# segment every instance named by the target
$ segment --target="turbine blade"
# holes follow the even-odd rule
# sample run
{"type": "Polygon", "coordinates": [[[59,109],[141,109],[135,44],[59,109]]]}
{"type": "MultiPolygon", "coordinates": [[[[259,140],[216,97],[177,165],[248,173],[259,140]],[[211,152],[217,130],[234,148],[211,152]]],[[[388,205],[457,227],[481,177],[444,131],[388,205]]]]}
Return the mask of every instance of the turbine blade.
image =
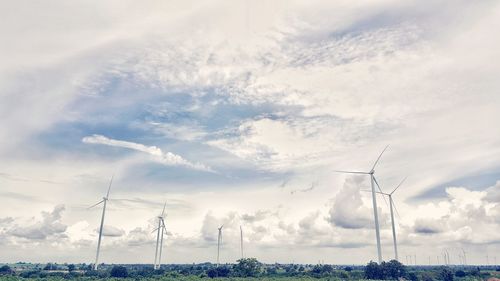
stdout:
{"type": "Polygon", "coordinates": [[[109,198],[109,195],[110,191],[114,176],[114,173],[111,178],[107,192],[106,198],[109,198]]]}
{"type": "Polygon", "coordinates": [[[392,195],[406,180],[407,178],[406,176],[398,185],[390,194],[392,195]]]}
{"type": "Polygon", "coordinates": [[[371,170],[375,170],[374,169],[380,159],[382,155],[386,150],[389,146],[390,145],[387,145],[380,154],[374,164],[371,170]]]}
{"type": "MultiPolygon", "coordinates": [[[[379,191],[376,191],[375,193],[384,195],[388,195],[390,194],[383,193],[379,191]]],[[[373,191],[369,190],[359,190],[363,192],[367,192],[371,193],[373,191]]]]}
{"type": "Polygon", "coordinates": [[[150,233],[153,233],[159,229],[157,228],[156,228],[150,233]]]}
{"type": "Polygon", "coordinates": [[[90,209],[102,203],[104,200],[102,200],[97,203],[87,208],[88,209],[90,209]]]}
{"type": "Polygon", "coordinates": [[[378,188],[381,193],[385,194],[381,189],[381,188],[378,182],[375,177],[374,175],[373,177],[374,181],[376,184],[378,188]]]}
{"type": "Polygon", "coordinates": [[[162,218],[164,215],[165,210],[166,206],[166,201],[165,201],[163,209],[161,215],[162,218]]]}
{"type": "Polygon", "coordinates": [[[401,218],[401,217],[398,211],[395,203],[393,199],[392,201],[393,207],[398,218],[399,221],[401,218]]]}
{"type": "Polygon", "coordinates": [[[337,170],[333,170],[333,172],[340,173],[356,174],[364,174],[366,175],[370,173],[365,172],[353,171],[349,171],[337,170]]]}
{"type": "Polygon", "coordinates": [[[387,200],[385,198],[385,193],[382,191],[380,186],[378,182],[374,176],[373,177],[373,178],[380,192],[380,193],[384,195],[383,198],[385,203],[388,208],[390,208],[388,202],[387,204],[387,200]]]}

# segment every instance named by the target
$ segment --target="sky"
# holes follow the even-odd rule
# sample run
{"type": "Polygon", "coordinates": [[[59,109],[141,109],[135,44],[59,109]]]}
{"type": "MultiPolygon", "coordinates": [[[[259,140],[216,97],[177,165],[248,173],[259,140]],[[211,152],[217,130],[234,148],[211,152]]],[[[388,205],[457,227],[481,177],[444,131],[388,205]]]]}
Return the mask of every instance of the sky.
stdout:
{"type": "MultiPolygon", "coordinates": [[[[500,119],[500,38],[495,35],[500,27],[500,4],[496,1],[320,1],[316,0],[236,1],[0,1],[0,168],[0,262],[93,262],[102,207],[87,208],[104,197],[110,180],[114,176],[106,214],[101,261],[107,263],[153,263],[157,217],[166,201],[166,234],[163,261],[167,263],[216,262],[217,227],[224,224],[221,262],[231,263],[240,258],[239,229],[243,228],[245,255],[263,262],[361,264],[377,259],[369,176],[338,173],[334,170],[369,171],[383,149],[389,145],[374,170],[382,191],[391,192],[404,178],[408,178],[394,194],[400,260],[405,263],[410,255],[420,264],[443,263],[443,251],[449,251],[451,263],[461,263],[463,250],[468,264],[493,263],[500,250],[500,119]]],[[[394,258],[389,207],[381,195],[377,198],[381,229],[382,255],[386,261],[394,258]]]]}

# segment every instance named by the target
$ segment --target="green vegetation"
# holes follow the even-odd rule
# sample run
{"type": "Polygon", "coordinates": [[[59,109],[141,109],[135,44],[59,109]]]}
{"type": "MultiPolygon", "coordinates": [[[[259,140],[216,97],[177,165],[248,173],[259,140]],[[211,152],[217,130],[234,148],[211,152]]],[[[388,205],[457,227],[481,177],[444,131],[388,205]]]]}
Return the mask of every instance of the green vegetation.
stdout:
{"type": "Polygon", "coordinates": [[[493,268],[467,267],[408,267],[394,260],[378,264],[372,261],[365,266],[337,266],[325,264],[311,265],[285,264],[262,264],[256,258],[239,259],[236,264],[228,264],[217,266],[211,263],[174,265],[162,265],[161,270],[153,270],[152,265],[100,265],[99,271],[94,271],[90,265],[84,264],[30,264],[22,263],[0,266],[0,281],[27,280],[44,280],[48,281],[65,280],[89,281],[94,280],[152,280],[209,281],[213,280],[224,281],[262,280],[277,281],[350,280],[400,280],[423,281],[461,281],[486,280],[491,277],[500,277],[500,268],[496,272],[493,268]]]}

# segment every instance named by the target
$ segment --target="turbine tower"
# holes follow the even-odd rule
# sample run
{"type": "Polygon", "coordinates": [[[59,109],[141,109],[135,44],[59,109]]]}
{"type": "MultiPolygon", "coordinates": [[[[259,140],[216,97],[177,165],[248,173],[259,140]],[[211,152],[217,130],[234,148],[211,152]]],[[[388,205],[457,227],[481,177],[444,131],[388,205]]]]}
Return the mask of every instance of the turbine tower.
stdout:
{"type": "Polygon", "coordinates": [[[244,257],[243,244],[243,234],[242,227],[240,224],[240,241],[241,255],[241,259],[245,258],[244,257]]]}
{"type": "Polygon", "coordinates": [[[162,212],[158,217],[158,227],[152,232],[157,231],[156,247],[155,254],[154,268],[155,270],[160,268],[161,262],[162,247],[164,232],[166,230],[164,220],[164,214],[166,205],[166,201],[165,203],[162,212]]]}
{"type": "Polygon", "coordinates": [[[220,247],[222,243],[222,229],[224,225],[221,225],[218,229],[218,234],[217,251],[217,268],[219,265],[220,251],[220,247]]]}
{"type": "MultiPolygon", "coordinates": [[[[395,225],[394,214],[394,209],[397,212],[392,196],[397,189],[403,184],[406,179],[405,177],[396,187],[392,192],[388,193],[380,192],[376,192],[381,194],[384,196],[388,196],[389,198],[389,202],[391,218],[392,227],[392,231],[394,248],[395,256],[395,260],[399,261],[398,256],[397,242],[395,225]]],[[[380,190],[380,187],[377,182],[376,183],[380,190]]]]}
{"type": "Polygon", "coordinates": [[[93,269],[97,271],[98,266],[98,262],[99,258],[101,241],[102,237],[103,228],[105,216],[106,207],[108,199],[109,199],[109,195],[113,179],[114,176],[112,176],[109,185],[106,195],[101,201],[95,204],[88,208],[89,209],[94,207],[102,203],[103,203],[103,208],[100,226],[98,240],[96,255],[95,261],[93,269]]]}
{"type": "Polygon", "coordinates": [[[380,264],[382,261],[382,254],[380,238],[380,232],[378,216],[375,185],[377,185],[381,193],[380,187],[377,182],[374,175],[375,173],[375,168],[382,155],[388,147],[387,145],[380,154],[374,163],[370,171],[369,172],[351,171],[343,171],[335,170],[334,172],[353,174],[357,174],[370,175],[371,183],[372,200],[374,216],[375,227],[377,247],[378,261],[380,264]]]}

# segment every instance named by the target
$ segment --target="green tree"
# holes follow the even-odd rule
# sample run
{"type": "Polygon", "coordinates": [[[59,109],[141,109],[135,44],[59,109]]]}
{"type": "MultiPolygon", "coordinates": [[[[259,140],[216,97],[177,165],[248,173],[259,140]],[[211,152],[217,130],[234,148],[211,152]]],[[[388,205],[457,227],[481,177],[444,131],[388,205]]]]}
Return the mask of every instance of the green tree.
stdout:
{"type": "Polygon", "coordinates": [[[433,275],[429,272],[424,272],[421,274],[421,278],[419,278],[423,281],[434,281],[433,275]]]}
{"type": "Polygon", "coordinates": [[[383,279],[383,276],[381,266],[375,262],[371,261],[365,266],[364,272],[365,278],[368,279],[383,279]]]}
{"type": "Polygon", "coordinates": [[[69,264],[68,266],[67,264],[68,271],[71,272],[75,270],[76,268],[77,267],[73,264],[69,264]]]}
{"type": "Polygon", "coordinates": [[[213,267],[207,270],[206,272],[207,276],[211,278],[220,277],[228,277],[231,272],[230,268],[226,266],[220,266],[218,267],[213,267]]]}
{"type": "Polygon", "coordinates": [[[51,263],[47,263],[43,269],[44,270],[53,270],[57,267],[55,265],[51,263]]]}
{"type": "Polygon", "coordinates": [[[462,270],[458,270],[455,272],[455,276],[458,277],[465,277],[466,275],[466,273],[462,270]]]}
{"type": "Polygon", "coordinates": [[[454,276],[452,271],[450,268],[446,267],[442,267],[439,272],[438,277],[439,280],[446,281],[452,281],[454,280],[454,276]]]}
{"type": "Polygon", "coordinates": [[[312,270],[311,272],[313,276],[318,278],[320,277],[324,277],[332,274],[333,270],[333,267],[330,265],[315,265],[312,270]]]}
{"type": "Polygon", "coordinates": [[[11,274],[13,272],[11,268],[9,267],[11,266],[5,265],[1,267],[0,268],[0,274],[11,274]]]}
{"type": "Polygon", "coordinates": [[[255,258],[243,258],[237,261],[239,262],[233,266],[233,272],[236,276],[243,277],[255,277],[259,275],[262,271],[262,264],[255,258]]]}
{"type": "Polygon", "coordinates": [[[406,268],[403,264],[396,260],[392,260],[388,262],[383,262],[381,265],[383,274],[382,278],[383,277],[387,279],[398,279],[402,277],[406,276],[406,268]]]}
{"type": "Polygon", "coordinates": [[[412,281],[417,281],[419,280],[417,274],[414,272],[410,272],[408,275],[408,279],[412,281]]]}
{"type": "Polygon", "coordinates": [[[113,266],[110,273],[111,277],[125,278],[128,277],[128,271],[126,267],[122,266],[113,266]]]}

